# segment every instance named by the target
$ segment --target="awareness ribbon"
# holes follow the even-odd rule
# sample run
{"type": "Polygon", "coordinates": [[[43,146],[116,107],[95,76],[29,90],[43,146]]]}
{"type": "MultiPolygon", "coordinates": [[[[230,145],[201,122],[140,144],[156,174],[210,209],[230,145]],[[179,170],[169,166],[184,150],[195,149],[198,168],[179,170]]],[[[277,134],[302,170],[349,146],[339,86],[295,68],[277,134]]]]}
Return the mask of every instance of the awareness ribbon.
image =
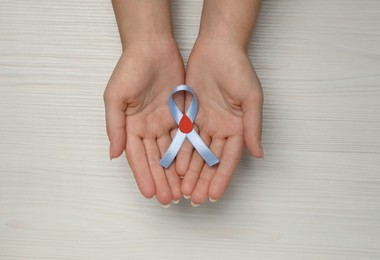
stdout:
{"type": "Polygon", "coordinates": [[[207,146],[199,135],[193,127],[193,123],[195,119],[197,113],[198,107],[198,102],[195,93],[191,87],[186,85],[180,85],[175,87],[170,96],[169,101],[169,109],[172,116],[174,120],[179,127],[168,149],[160,161],[160,165],[166,168],[168,168],[178,153],[184,142],[186,137],[202,157],[210,167],[220,162],[218,159],[207,146]],[[173,95],[180,91],[184,91],[188,92],[192,94],[192,100],[190,105],[188,109],[184,115],[173,100],[173,95]]]}

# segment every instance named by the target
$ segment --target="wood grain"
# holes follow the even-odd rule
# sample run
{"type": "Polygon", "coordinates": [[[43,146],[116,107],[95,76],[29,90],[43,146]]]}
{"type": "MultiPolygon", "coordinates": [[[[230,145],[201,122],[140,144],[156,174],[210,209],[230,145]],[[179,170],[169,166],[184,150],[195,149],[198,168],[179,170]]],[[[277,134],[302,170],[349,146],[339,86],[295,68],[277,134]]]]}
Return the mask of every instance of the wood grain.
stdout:
{"type": "MultiPolygon", "coordinates": [[[[0,0],[0,259],[314,259],[380,259],[380,2],[375,0],[264,1],[249,53],[261,79],[265,93],[264,116],[264,143],[266,156],[264,161],[253,160],[246,152],[223,201],[192,208],[186,199],[168,209],[161,208],[154,200],[145,200],[139,193],[125,158],[110,162],[108,158],[108,144],[105,128],[102,93],[120,53],[120,43],[110,0],[74,1],[22,0],[0,0]]],[[[174,31],[186,62],[197,34],[202,1],[173,0],[174,31]]]]}

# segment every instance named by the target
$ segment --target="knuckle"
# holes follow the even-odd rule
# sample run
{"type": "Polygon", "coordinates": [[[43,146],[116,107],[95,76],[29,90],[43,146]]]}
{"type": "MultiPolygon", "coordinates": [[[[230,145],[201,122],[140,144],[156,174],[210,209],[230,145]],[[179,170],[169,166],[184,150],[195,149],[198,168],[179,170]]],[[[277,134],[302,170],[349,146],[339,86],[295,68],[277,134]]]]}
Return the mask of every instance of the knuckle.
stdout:
{"type": "Polygon", "coordinates": [[[263,101],[263,93],[261,89],[256,89],[252,91],[251,90],[249,97],[251,102],[260,103],[263,101]]]}
{"type": "Polygon", "coordinates": [[[158,161],[152,160],[148,160],[148,164],[150,168],[153,168],[158,167],[159,163],[158,165],[158,161]]]}
{"type": "Polygon", "coordinates": [[[105,103],[107,103],[113,99],[112,95],[108,88],[107,87],[103,94],[103,99],[105,103]]]}
{"type": "Polygon", "coordinates": [[[113,102],[118,100],[122,100],[124,98],[122,94],[118,89],[111,87],[108,85],[105,90],[103,94],[103,99],[105,103],[113,102]]]}

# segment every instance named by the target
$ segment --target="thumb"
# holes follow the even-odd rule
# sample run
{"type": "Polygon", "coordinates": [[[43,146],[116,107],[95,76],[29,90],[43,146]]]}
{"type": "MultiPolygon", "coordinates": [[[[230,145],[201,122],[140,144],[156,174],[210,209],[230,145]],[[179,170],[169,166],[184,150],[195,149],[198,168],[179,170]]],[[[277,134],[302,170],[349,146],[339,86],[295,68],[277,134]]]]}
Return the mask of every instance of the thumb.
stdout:
{"type": "Polygon", "coordinates": [[[259,91],[251,91],[248,96],[244,100],[242,105],[243,115],[243,127],[245,144],[246,144],[249,150],[251,155],[257,158],[263,158],[264,154],[261,142],[262,130],[262,116],[263,96],[261,88],[259,88],[259,91]]]}
{"type": "Polygon", "coordinates": [[[110,159],[119,157],[122,153],[126,146],[126,116],[125,111],[127,106],[116,93],[113,93],[107,89],[104,94],[104,99],[106,114],[106,121],[107,131],[108,137],[110,141],[110,159]]]}

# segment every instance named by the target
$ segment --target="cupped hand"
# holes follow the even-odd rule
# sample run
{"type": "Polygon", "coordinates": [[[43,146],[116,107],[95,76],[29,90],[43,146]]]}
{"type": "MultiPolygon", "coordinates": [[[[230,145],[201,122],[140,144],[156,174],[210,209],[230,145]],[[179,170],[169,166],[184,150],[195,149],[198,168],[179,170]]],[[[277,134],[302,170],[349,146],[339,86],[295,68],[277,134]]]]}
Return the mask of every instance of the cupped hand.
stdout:
{"type": "MultiPolygon", "coordinates": [[[[174,87],[184,83],[184,65],[176,44],[174,40],[161,42],[155,41],[128,45],[123,52],[110,79],[104,94],[106,113],[107,132],[110,142],[110,159],[120,156],[124,150],[140,191],[145,197],[150,198],[155,195],[158,201],[163,205],[169,205],[171,201],[179,200],[182,195],[180,189],[180,180],[176,171],[174,162],[168,169],[164,169],[159,165],[159,161],[171,142],[171,132],[175,131],[177,127],[170,115],[167,103],[171,92],[174,87]]],[[[184,104],[184,96],[176,95],[176,104],[184,104]]]]}
{"type": "MultiPolygon", "coordinates": [[[[262,111],[263,97],[261,85],[246,51],[232,44],[205,42],[198,40],[193,49],[188,62],[186,73],[186,84],[191,86],[197,94],[199,105],[198,113],[194,124],[201,137],[219,159],[221,163],[212,167],[207,166],[200,155],[192,148],[191,144],[187,141],[182,148],[176,159],[176,167],[179,174],[184,176],[181,187],[182,193],[186,196],[191,196],[193,205],[198,205],[208,198],[213,201],[221,198],[229,184],[242,155],[245,142],[252,156],[259,158],[263,157],[263,150],[261,144],[262,118],[262,111]]],[[[186,107],[190,102],[190,95],[186,97],[186,107]]]]}

